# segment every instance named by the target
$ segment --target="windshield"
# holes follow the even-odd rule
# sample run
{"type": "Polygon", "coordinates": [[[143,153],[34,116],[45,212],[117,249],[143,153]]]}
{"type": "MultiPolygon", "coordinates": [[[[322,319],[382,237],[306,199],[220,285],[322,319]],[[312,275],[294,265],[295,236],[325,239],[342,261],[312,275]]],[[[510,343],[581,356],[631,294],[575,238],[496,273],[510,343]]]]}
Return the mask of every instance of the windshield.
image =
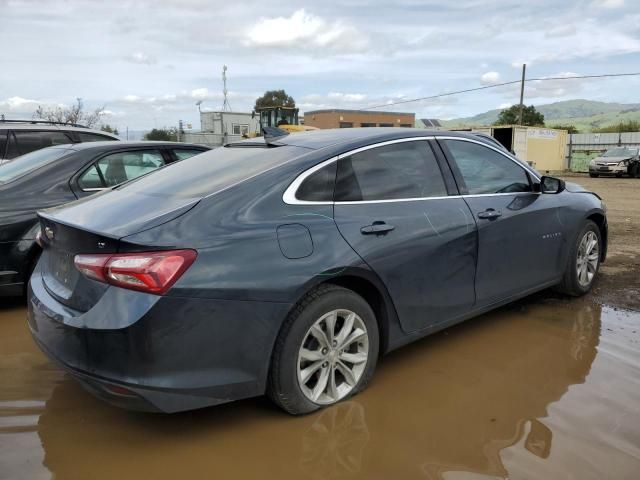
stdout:
{"type": "Polygon", "coordinates": [[[623,147],[615,148],[609,150],[604,153],[603,157],[629,157],[634,156],[638,153],[638,149],[629,148],[623,147]]]}
{"type": "Polygon", "coordinates": [[[0,183],[6,183],[25,175],[30,172],[40,168],[74,151],[67,148],[44,148],[18,157],[8,163],[0,165],[0,183]]]}
{"type": "Polygon", "coordinates": [[[152,174],[143,176],[117,187],[118,190],[147,195],[193,198],[203,197],[226,188],[272,168],[283,164],[310,150],[304,148],[291,146],[282,146],[275,148],[267,148],[260,146],[244,146],[239,142],[236,147],[221,147],[172,164],[156,171],[152,174]]]}

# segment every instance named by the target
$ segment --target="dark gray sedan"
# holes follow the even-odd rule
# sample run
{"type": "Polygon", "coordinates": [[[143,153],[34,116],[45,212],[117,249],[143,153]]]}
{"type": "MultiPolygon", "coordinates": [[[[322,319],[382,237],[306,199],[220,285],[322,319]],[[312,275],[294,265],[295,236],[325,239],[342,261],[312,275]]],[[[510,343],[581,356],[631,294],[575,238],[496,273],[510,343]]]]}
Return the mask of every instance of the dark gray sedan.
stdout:
{"type": "Polygon", "coordinates": [[[366,387],[381,355],[402,345],[542,289],[553,287],[574,297],[588,292],[607,253],[606,207],[596,195],[552,177],[543,177],[495,145],[474,135],[395,128],[368,128],[319,131],[243,142],[208,152],[84,201],[41,214],[43,254],[30,281],[29,324],[37,345],[98,397],[127,408],[171,412],[202,407],[266,393],[290,414],[306,413],[345,399],[366,387]]]}
{"type": "Polygon", "coordinates": [[[124,142],[102,141],[73,144],[67,144],[36,150],[0,166],[0,296],[24,295],[26,281],[40,253],[40,248],[35,241],[36,232],[39,228],[36,214],[37,210],[60,205],[96,193],[150,172],[170,163],[207,151],[207,147],[189,144],[166,142],[124,142]]]}

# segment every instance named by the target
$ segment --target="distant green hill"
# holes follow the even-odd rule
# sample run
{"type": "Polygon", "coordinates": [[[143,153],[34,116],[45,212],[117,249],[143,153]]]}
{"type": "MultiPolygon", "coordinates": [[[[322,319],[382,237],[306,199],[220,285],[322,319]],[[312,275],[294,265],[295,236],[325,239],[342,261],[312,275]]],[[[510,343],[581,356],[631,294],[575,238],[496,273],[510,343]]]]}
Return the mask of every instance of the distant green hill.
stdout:
{"type": "MultiPolygon", "coordinates": [[[[536,109],[544,114],[546,126],[559,125],[572,125],[582,132],[587,132],[593,129],[613,125],[623,121],[640,121],[640,104],[630,104],[612,103],[584,100],[569,100],[543,105],[536,105],[536,109]]],[[[497,119],[501,109],[495,109],[471,117],[461,118],[441,122],[447,127],[477,126],[493,124],[497,119]]]]}

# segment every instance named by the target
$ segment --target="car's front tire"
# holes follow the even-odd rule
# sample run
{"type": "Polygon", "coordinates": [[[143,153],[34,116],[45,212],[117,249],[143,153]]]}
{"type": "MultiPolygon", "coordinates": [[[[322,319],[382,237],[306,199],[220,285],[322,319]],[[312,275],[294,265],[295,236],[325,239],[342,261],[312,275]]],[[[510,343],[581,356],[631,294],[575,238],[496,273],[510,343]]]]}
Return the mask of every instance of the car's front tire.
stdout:
{"type": "Polygon", "coordinates": [[[319,287],[305,296],[288,316],[277,339],[271,362],[267,393],[274,402],[288,412],[295,415],[308,413],[343,400],[364,389],[374,373],[379,351],[379,333],[375,315],[369,304],[355,292],[335,285],[327,284],[319,287]]]}
{"type": "Polygon", "coordinates": [[[598,178],[599,176],[599,174],[593,173],[589,173],[589,176],[592,178],[598,178]]]}
{"type": "Polygon", "coordinates": [[[602,244],[601,233],[598,226],[592,220],[587,220],[578,234],[570,248],[567,264],[563,278],[561,282],[556,288],[562,293],[573,296],[580,296],[589,292],[592,287],[599,270],[600,262],[600,253],[602,250],[602,244]]]}

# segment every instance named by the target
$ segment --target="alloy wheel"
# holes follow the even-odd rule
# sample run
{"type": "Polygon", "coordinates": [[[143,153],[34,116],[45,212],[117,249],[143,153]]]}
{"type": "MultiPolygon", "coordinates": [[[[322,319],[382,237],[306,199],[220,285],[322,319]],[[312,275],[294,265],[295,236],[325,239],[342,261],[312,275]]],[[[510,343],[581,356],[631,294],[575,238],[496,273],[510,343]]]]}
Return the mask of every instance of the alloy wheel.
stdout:
{"type": "Polygon", "coordinates": [[[366,368],[369,352],[369,339],[367,329],[363,321],[355,312],[344,309],[337,309],[327,313],[314,322],[307,332],[298,353],[297,372],[298,383],[304,395],[312,402],[325,405],[334,403],[345,397],[356,387],[366,368]]]}
{"type": "Polygon", "coordinates": [[[593,280],[597,270],[599,259],[599,241],[597,235],[591,230],[585,233],[581,240],[578,248],[576,264],[577,278],[580,285],[585,288],[589,286],[593,280]]]}

